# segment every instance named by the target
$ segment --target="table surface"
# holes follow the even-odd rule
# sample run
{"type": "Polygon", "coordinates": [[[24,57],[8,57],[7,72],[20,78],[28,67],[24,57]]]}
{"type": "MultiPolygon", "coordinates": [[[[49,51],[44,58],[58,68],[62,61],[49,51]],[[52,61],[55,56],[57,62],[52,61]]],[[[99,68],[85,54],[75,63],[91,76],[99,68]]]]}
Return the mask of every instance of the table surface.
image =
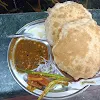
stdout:
{"type": "MultiPolygon", "coordinates": [[[[5,100],[3,99],[12,100],[36,100],[36,97],[31,95],[24,90],[16,83],[11,74],[8,67],[7,60],[7,54],[8,46],[11,40],[12,39],[7,38],[7,35],[15,34],[21,27],[30,22],[38,19],[45,18],[47,17],[47,14],[43,12],[35,13],[37,12],[33,12],[31,13],[26,13],[10,14],[1,14],[0,17],[0,100],[5,100]],[[8,99],[8,98],[12,98],[13,99],[8,99]]],[[[66,99],[68,100],[100,100],[100,86],[90,86],[87,90],[82,93],[71,98],[66,99]]],[[[92,13],[94,19],[94,21],[95,19],[100,26],[100,10],[90,10],[91,14],[92,13]]]]}

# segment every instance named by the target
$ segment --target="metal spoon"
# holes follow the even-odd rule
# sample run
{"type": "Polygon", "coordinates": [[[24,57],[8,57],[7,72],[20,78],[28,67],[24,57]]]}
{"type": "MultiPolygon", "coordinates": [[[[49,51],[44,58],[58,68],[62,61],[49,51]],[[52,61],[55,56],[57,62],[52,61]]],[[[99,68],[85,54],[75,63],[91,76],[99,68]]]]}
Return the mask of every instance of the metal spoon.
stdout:
{"type": "Polygon", "coordinates": [[[37,40],[48,41],[45,39],[33,38],[32,36],[34,35],[27,33],[23,33],[25,34],[18,34],[12,35],[8,35],[7,38],[13,38],[24,37],[28,37],[28,38],[37,40]]]}

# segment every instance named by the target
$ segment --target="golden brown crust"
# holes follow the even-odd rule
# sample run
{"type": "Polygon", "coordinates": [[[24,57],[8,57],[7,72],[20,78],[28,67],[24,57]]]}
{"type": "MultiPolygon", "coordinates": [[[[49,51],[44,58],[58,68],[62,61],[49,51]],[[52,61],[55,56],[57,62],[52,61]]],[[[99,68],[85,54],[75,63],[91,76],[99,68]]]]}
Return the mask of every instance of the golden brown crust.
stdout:
{"type": "Polygon", "coordinates": [[[97,25],[95,21],[91,19],[91,20],[86,19],[82,19],[74,22],[71,22],[67,24],[64,25],[60,34],[61,34],[59,41],[56,43],[52,50],[53,52],[54,57],[54,61],[56,62],[58,66],[61,70],[66,72],[70,75],[76,80],[80,78],[85,78],[85,79],[93,77],[99,70],[100,62],[100,36],[99,34],[100,30],[97,25]]]}
{"type": "Polygon", "coordinates": [[[87,18],[92,19],[92,17],[90,13],[80,4],[73,2],[69,1],[71,2],[59,3],[57,3],[53,8],[49,8],[48,13],[49,11],[49,16],[47,18],[45,22],[45,26],[47,35],[47,38],[50,44],[53,45],[57,42],[59,38],[59,34],[63,25],[66,23],[77,20],[84,18],[87,18]]]}

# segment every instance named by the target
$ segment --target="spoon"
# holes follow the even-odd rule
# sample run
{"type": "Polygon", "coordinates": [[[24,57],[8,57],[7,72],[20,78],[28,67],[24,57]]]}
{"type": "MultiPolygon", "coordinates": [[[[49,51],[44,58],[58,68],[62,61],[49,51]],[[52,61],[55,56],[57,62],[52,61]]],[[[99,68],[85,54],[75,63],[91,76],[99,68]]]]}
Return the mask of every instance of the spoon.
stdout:
{"type": "Polygon", "coordinates": [[[34,35],[27,33],[24,34],[20,34],[8,35],[7,38],[14,38],[23,37],[27,37],[31,39],[41,40],[44,41],[48,41],[45,39],[33,38],[32,36],[34,35]]]}

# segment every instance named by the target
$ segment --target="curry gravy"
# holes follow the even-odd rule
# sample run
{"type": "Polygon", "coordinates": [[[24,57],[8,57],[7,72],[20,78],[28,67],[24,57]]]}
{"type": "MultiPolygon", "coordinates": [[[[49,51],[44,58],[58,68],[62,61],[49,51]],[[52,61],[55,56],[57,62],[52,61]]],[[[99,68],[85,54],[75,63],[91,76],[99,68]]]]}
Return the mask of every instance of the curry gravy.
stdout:
{"type": "Polygon", "coordinates": [[[17,69],[30,70],[35,68],[38,67],[39,62],[40,63],[44,63],[42,62],[44,57],[46,59],[48,60],[48,49],[46,45],[40,42],[35,41],[33,40],[23,39],[21,40],[20,40],[16,46],[15,52],[14,55],[14,59],[15,65],[17,69]]]}

